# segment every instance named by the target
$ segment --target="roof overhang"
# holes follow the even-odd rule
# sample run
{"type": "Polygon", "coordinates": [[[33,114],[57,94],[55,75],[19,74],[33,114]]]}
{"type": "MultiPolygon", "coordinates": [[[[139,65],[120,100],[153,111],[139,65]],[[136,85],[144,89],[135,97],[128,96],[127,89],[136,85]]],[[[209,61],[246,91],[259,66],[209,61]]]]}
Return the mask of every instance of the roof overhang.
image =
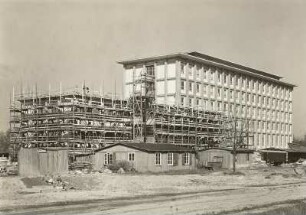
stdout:
{"type": "Polygon", "coordinates": [[[181,59],[190,60],[196,62],[203,63],[211,65],[216,66],[243,74],[248,75],[266,80],[290,87],[296,87],[296,85],[285,82],[278,80],[282,78],[282,77],[276,75],[261,71],[227,61],[217,58],[206,55],[196,52],[192,52],[188,53],[176,53],[172,54],[155,56],[151,57],[143,58],[138,58],[129,60],[119,61],[118,63],[123,65],[125,66],[138,64],[143,63],[150,63],[153,61],[157,61],[167,59],[181,59]]]}

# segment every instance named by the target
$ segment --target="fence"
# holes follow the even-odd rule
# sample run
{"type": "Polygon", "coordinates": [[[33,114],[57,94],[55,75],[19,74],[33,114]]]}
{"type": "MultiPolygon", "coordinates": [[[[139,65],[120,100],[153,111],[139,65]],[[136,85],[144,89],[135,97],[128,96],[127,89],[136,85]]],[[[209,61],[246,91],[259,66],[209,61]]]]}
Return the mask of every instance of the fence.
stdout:
{"type": "Polygon", "coordinates": [[[47,174],[62,174],[68,172],[68,150],[61,148],[50,148],[46,149],[34,148],[21,148],[18,154],[18,159],[19,175],[27,177],[35,176],[39,176],[47,174]]]}

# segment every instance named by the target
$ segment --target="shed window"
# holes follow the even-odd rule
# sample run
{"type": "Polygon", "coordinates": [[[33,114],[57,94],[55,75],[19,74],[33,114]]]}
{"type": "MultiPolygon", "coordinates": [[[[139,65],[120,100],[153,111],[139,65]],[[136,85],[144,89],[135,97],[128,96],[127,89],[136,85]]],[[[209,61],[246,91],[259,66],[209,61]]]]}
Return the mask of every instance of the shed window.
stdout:
{"type": "Polygon", "coordinates": [[[135,154],[133,153],[129,153],[128,156],[129,161],[134,161],[135,159],[135,154]]]}
{"type": "Polygon", "coordinates": [[[161,153],[156,153],[155,156],[156,157],[155,162],[156,165],[161,165],[161,153]]]}
{"type": "Polygon", "coordinates": [[[188,153],[184,153],[183,156],[183,165],[189,165],[190,163],[190,154],[188,153]]]}
{"type": "Polygon", "coordinates": [[[104,164],[106,165],[114,163],[113,162],[113,154],[107,153],[106,153],[104,157],[104,164]]]}
{"type": "Polygon", "coordinates": [[[168,153],[168,165],[173,165],[173,153],[168,153]]]}

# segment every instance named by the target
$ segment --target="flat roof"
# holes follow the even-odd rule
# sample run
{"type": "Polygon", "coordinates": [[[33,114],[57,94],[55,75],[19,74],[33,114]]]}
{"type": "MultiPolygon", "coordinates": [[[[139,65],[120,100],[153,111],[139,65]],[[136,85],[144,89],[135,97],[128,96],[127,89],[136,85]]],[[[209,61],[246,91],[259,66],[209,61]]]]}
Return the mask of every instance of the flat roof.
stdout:
{"type": "Polygon", "coordinates": [[[267,80],[291,87],[296,87],[296,85],[285,82],[280,80],[282,77],[274,74],[269,73],[248,67],[228,61],[224,60],[204,54],[194,51],[195,52],[178,53],[149,57],[132,59],[130,60],[119,61],[118,63],[124,65],[128,65],[133,64],[142,63],[164,59],[173,59],[178,58],[190,60],[208,64],[234,70],[237,72],[250,75],[250,76],[254,76],[258,78],[262,78],[267,80]]]}

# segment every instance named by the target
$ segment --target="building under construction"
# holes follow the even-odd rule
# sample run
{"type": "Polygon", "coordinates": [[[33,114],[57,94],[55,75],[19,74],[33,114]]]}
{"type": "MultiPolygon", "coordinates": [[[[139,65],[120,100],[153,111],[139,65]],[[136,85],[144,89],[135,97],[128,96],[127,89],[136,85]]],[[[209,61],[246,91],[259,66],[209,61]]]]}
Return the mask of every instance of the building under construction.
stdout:
{"type": "Polygon", "coordinates": [[[35,93],[31,95],[19,95],[12,100],[10,108],[10,123],[12,154],[16,154],[20,146],[25,147],[67,147],[75,152],[84,152],[102,147],[111,143],[131,140],[132,136],[132,111],[127,106],[126,101],[120,100],[105,96],[99,96],[88,93],[88,88],[84,88],[79,92],[75,91],[48,95],[35,93]]]}
{"type": "Polygon", "coordinates": [[[149,100],[149,97],[141,96],[139,97],[135,96],[127,100],[118,99],[114,96],[107,96],[91,92],[84,85],[81,90],[77,91],[54,93],[32,93],[27,95],[23,94],[16,96],[12,99],[10,108],[11,154],[15,155],[21,146],[30,148],[35,147],[41,148],[58,147],[66,147],[70,150],[70,154],[81,153],[87,153],[110,144],[133,141],[134,142],[157,143],[170,143],[180,145],[187,145],[192,147],[198,144],[202,147],[215,146],[219,145],[225,137],[225,125],[226,119],[223,113],[190,108],[165,105],[158,105],[154,103],[154,99],[149,100]]]}

